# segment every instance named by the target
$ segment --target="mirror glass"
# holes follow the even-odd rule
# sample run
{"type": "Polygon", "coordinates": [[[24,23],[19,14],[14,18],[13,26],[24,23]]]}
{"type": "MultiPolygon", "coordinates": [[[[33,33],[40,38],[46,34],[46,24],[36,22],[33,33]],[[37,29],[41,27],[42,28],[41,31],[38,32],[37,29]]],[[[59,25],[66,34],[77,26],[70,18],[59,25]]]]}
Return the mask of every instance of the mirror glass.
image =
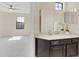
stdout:
{"type": "Polygon", "coordinates": [[[68,24],[76,24],[77,22],[77,12],[64,12],[64,22],[68,24]]]}

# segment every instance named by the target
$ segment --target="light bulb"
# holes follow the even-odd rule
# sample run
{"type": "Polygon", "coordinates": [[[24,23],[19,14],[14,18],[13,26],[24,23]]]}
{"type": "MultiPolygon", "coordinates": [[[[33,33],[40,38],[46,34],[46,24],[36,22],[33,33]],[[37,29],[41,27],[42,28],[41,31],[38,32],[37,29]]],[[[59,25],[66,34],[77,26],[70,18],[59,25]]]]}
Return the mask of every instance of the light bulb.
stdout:
{"type": "Polygon", "coordinates": [[[14,12],[14,10],[13,9],[9,9],[9,11],[14,12]]]}

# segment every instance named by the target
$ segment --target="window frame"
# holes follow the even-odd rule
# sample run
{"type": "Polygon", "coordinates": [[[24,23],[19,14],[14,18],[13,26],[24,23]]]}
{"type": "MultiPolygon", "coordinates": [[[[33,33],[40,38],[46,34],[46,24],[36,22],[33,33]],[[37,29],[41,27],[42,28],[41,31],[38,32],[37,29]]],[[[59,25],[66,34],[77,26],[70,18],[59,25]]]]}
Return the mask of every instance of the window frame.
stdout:
{"type": "Polygon", "coordinates": [[[63,11],[63,2],[56,2],[55,5],[56,12],[57,11],[63,11]],[[56,5],[57,3],[58,5],[59,6],[56,5]],[[60,3],[61,7],[59,5],[60,3]],[[59,9],[60,7],[61,9],[62,10],[59,9]],[[57,9],[58,9],[59,10],[57,10],[57,9]]]}
{"type": "Polygon", "coordinates": [[[23,16],[16,16],[16,29],[24,29],[24,23],[25,17],[23,16]],[[23,17],[23,21],[21,20],[17,21],[18,17],[19,18],[22,17],[23,17]],[[21,21],[22,21],[22,22],[21,23],[21,21]],[[19,26],[19,27],[18,28],[18,26],[19,26]]]}

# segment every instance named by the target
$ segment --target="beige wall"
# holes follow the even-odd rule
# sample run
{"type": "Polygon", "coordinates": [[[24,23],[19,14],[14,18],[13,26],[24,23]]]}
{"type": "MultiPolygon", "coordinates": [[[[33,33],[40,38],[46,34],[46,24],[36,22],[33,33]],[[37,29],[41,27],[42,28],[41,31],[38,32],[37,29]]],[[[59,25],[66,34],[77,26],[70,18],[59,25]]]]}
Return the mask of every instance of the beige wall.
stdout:
{"type": "Polygon", "coordinates": [[[30,31],[30,14],[21,14],[17,13],[19,14],[15,13],[8,13],[0,12],[0,36],[5,35],[3,36],[8,35],[25,35],[29,33],[30,31]],[[25,17],[24,24],[24,29],[20,30],[22,29],[16,29],[16,17],[19,16],[24,16],[25,17]]]}
{"type": "Polygon", "coordinates": [[[39,33],[39,11],[40,7],[39,3],[31,3],[32,7],[31,5],[31,14],[32,18],[31,16],[32,22],[32,26],[33,28],[32,29],[34,33],[39,33]]]}
{"type": "Polygon", "coordinates": [[[55,11],[55,3],[53,2],[44,2],[40,3],[33,3],[34,6],[33,7],[34,12],[33,10],[34,14],[33,12],[34,16],[34,33],[39,33],[39,24],[40,26],[39,22],[40,18],[39,20],[39,11],[41,8],[41,18],[42,16],[41,21],[41,31],[44,32],[48,32],[48,30],[51,30],[53,33],[53,26],[54,22],[63,22],[64,17],[63,12],[61,12],[57,11],[59,12],[55,11]]]}

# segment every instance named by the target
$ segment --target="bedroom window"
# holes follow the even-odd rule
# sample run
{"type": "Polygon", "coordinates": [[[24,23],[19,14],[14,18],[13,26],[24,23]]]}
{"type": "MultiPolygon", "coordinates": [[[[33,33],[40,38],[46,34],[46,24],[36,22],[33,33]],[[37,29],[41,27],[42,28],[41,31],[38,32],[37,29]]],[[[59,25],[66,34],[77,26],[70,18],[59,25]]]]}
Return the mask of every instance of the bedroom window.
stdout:
{"type": "Polygon", "coordinates": [[[56,10],[58,11],[62,11],[63,9],[63,3],[61,2],[56,2],[56,10]]]}
{"type": "Polygon", "coordinates": [[[18,16],[16,19],[16,29],[24,29],[24,17],[22,16],[18,16]]]}

